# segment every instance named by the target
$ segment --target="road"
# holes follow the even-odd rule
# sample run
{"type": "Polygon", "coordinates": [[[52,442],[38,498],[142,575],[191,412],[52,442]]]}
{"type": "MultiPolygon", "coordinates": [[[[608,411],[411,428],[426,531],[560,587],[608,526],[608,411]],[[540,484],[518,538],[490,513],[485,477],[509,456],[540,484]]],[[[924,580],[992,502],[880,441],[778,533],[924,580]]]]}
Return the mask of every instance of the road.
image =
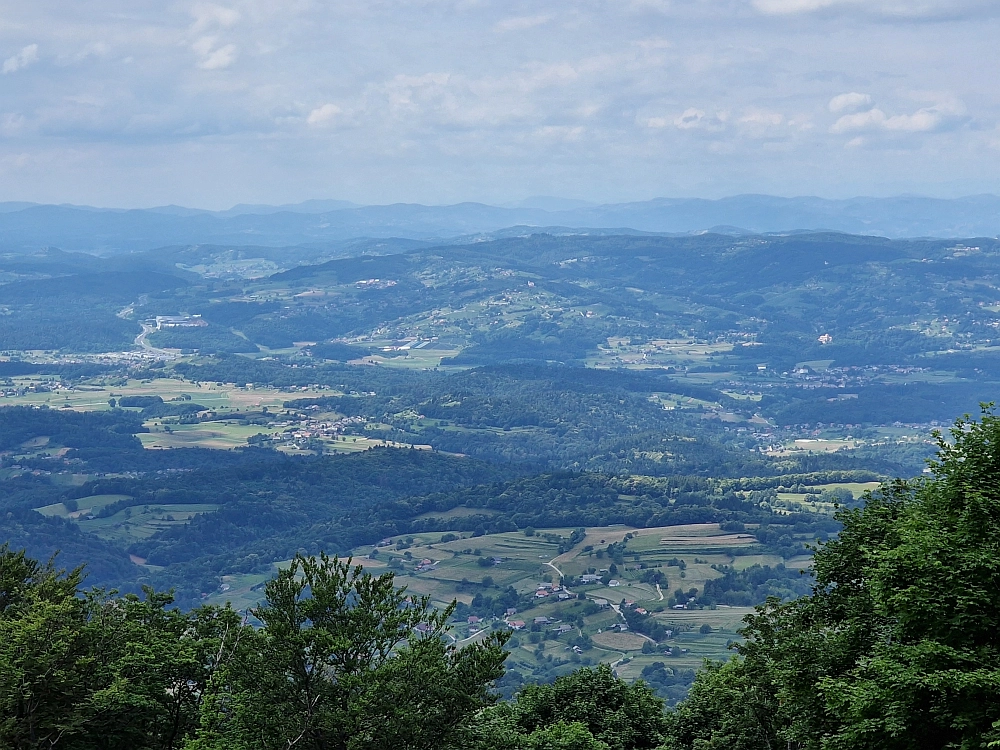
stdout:
{"type": "Polygon", "coordinates": [[[172,352],[152,346],[147,339],[148,335],[156,329],[151,324],[141,323],[142,331],[136,338],[134,343],[144,351],[164,359],[175,359],[178,355],[172,352]]]}

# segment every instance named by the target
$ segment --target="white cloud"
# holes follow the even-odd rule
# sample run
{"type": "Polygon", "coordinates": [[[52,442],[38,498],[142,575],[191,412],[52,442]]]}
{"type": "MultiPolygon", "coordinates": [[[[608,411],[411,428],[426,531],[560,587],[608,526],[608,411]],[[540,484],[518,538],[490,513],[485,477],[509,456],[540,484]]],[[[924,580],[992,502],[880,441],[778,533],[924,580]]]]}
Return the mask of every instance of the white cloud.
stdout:
{"type": "Polygon", "coordinates": [[[832,133],[839,134],[866,131],[889,131],[901,133],[924,133],[939,130],[950,124],[960,123],[965,108],[957,101],[948,101],[929,107],[924,107],[910,114],[887,115],[882,109],[876,107],[863,111],[843,115],[829,128],[832,133]]]}
{"type": "Polygon", "coordinates": [[[740,118],[739,122],[744,124],[757,126],[768,127],[778,126],[784,123],[785,117],[780,113],[763,110],[749,110],[744,116],[740,118]]]}
{"type": "Polygon", "coordinates": [[[871,109],[873,102],[871,95],[855,92],[851,92],[838,95],[831,99],[828,105],[829,111],[833,113],[846,112],[855,112],[861,110],[871,109]]]}
{"type": "Polygon", "coordinates": [[[785,16],[826,11],[840,11],[892,19],[957,19],[978,16],[1000,16],[1000,6],[993,0],[752,0],[751,4],[758,11],[766,15],[785,16]]]}
{"type": "Polygon", "coordinates": [[[307,123],[312,126],[325,126],[330,124],[342,113],[342,109],[336,105],[331,103],[326,103],[310,112],[306,119],[307,123]]]}
{"type": "Polygon", "coordinates": [[[545,24],[554,19],[554,16],[550,14],[543,15],[523,16],[509,18],[499,22],[493,28],[499,32],[523,31],[532,28],[545,24]]]}
{"type": "Polygon", "coordinates": [[[753,6],[759,11],[767,14],[782,15],[794,14],[814,11],[836,5],[843,0],[753,0],[753,6]]]}
{"type": "Polygon", "coordinates": [[[3,74],[9,74],[25,68],[39,60],[37,44],[30,44],[21,49],[18,53],[4,60],[2,68],[3,74]]]}
{"type": "Polygon", "coordinates": [[[536,138],[547,141],[566,142],[571,142],[578,141],[585,132],[583,126],[545,126],[536,130],[534,134],[536,138]]]}
{"type": "Polygon", "coordinates": [[[845,133],[855,131],[875,129],[883,126],[887,119],[886,115],[881,109],[874,108],[866,111],[841,116],[830,129],[832,133],[845,133]]]}
{"type": "Polygon", "coordinates": [[[235,9],[213,4],[196,4],[192,10],[192,15],[196,18],[191,30],[198,33],[210,28],[217,27],[229,28],[235,25],[240,19],[240,13],[235,9]]]}
{"type": "Polygon", "coordinates": [[[673,119],[673,123],[676,128],[683,130],[701,130],[718,131],[723,129],[728,118],[728,113],[723,111],[718,112],[714,115],[706,114],[705,111],[695,108],[688,108],[680,115],[673,119]]]}
{"type": "Polygon", "coordinates": [[[192,49],[201,57],[198,67],[204,70],[215,70],[227,68],[237,59],[237,48],[235,44],[229,44],[216,48],[217,38],[212,36],[205,36],[200,38],[192,45],[192,49]]]}

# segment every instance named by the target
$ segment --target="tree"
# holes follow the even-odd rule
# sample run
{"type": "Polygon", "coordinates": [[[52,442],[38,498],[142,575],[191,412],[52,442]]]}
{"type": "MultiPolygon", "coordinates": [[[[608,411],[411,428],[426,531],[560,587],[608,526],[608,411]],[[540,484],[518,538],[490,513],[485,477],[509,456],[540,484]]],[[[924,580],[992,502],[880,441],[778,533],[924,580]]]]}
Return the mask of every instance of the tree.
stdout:
{"type": "Polygon", "coordinates": [[[508,747],[538,749],[559,748],[587,750],[639,750],[655,748],[660,744],[666,724],[662,701],[642,681],[629,685],[615,676],[606,664],[593,669],[585,668],[559,678],[551,685],[527,685],[513,702],[488,710],[480,720],[475,741],[470,741],[466,746],[486,749],[508,747]]]}
{"type": "Polygon", "coordinates": [[[86,603],[75,595],[83,575],[79,568],[69,572],[57,570],[51,561],[46,566],[27,558],[23,552],[12,553],[6,544],[0,550],[0,746],[18,749],[55,745],[78,731],[81,721],[76,708],[87,697],[89,679],[93,671],[87,646],[86,603]]]}
{"type": "Polygon", "coordinates": [[[52,561],[44,565],[0,546],[0,746],[7,748],[98,748],[105,750],[168,750],[179,747],[197,725],[201,700],[226,636],[240,626],[238,616],[229,608],[203,608],[187,614],[169,608],[173,597],[148,590],[144,599],[131,594],[117,599],[100,590],[81,592],[82,568],[67,572],[56,568],[52,561]]]}
{"type": "Polygon", "coordinates": [[[981,420],[959,419],[950,432],[951,441],[938,434],[938,459],[931,464],[931,477],[885,485],[860,508],[842,511],[843,533],[816,552],[815,587],[811,596],[785,604],[773,599],[748,618],[737,662],[703,672],[673,719],[669,747],[822,748],[840,749],[981,748],[1000,738],[1000,544],[1000,420],[985,406],[981,420]]]}
{"type": "Polygon", "coordinates": [[[455,607],[431,612],[428,599],[407,597],[405,589],[395,587],[392,573],[374,577],[348,562],[322,555],[319,559],[298,557],[265,586],[265,603],[252,612],[262,623],[260,630],[248,630],[225,668],[216,677],[202,715],[202,729],[190,748],[229,748],[263,750],[270,748],[354,749],[437,748],[445,744],[470,717],[496,700],[487,687],[503,674],[505,633],[493,633],[478,643],[460,650],[445,645],[445,624],[455,607]]]}

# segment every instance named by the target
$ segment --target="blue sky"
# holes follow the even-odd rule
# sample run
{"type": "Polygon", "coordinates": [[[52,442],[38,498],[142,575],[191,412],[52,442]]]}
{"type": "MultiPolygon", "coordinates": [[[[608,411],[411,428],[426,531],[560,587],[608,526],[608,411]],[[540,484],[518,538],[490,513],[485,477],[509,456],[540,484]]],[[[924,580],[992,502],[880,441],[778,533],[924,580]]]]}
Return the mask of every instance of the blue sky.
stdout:
{"type": "Polygon", "coordinates": [[[837,197],[907,193],[947,196],[1000,191],[1000,103],[997,0],[580,0],[576,2],[464,0],[241,0],[226,2],[0,0],[0,199],[138,207],[170,203],[219,209],[240,202],[284,203],[313,198],[340,198],[364,203],[481,201],[503,203],[535,195],[556,195],[600,202],[640,200],[662,195],[716,197],[746,192],[837,197]]]}

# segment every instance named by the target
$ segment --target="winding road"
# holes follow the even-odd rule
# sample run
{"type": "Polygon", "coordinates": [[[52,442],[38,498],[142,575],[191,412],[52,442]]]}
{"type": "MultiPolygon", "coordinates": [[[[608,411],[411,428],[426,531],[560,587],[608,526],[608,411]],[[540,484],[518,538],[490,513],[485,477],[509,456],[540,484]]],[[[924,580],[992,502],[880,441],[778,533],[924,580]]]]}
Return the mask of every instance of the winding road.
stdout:
{"type": "Polygon", "coordinates": [[[146,323],[141,323],[142,331],[134,340],[134,344],[146,352],[155,355],[160,358],[169,359],[175,359],[178,355],[172,352],[152,346],[147,339],[148,335],[154,331],[155,327],[146,323]]]}

